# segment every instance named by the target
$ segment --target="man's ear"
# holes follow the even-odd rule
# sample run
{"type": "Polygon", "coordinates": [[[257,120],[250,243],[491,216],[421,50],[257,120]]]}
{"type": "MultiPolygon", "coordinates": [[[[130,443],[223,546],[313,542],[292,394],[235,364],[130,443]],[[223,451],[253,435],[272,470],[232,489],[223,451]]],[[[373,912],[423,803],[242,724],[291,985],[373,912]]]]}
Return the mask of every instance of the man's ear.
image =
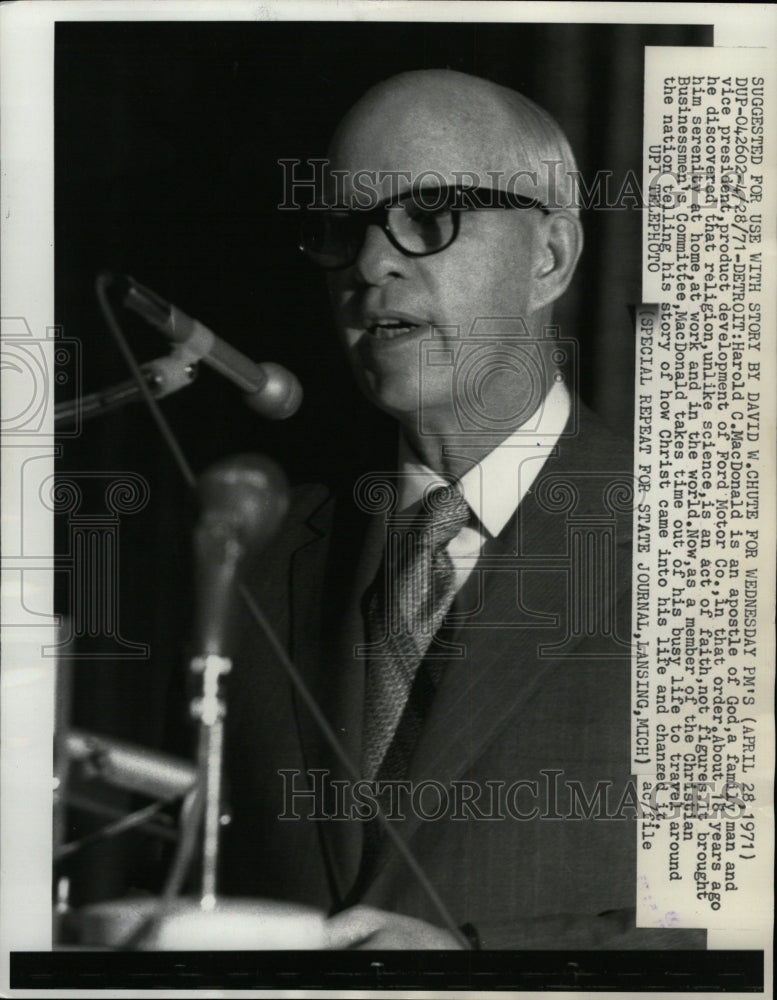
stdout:
{"type": "Polygon", "coordinates": [[[583,231],[577,216],[564,210],[556,210],[542,216],[538,225],[536,249],[531,296],[531,309],[538,310],[549,305],[562,295],[570,283],[583,247],[583,231]]]}

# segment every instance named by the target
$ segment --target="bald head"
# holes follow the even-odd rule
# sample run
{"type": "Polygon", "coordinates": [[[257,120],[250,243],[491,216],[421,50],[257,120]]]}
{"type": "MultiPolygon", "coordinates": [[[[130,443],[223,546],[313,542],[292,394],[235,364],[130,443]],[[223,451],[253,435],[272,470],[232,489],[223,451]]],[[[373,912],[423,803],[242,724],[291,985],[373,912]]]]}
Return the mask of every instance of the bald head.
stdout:
{"type": "MultiPolygon", "coordinates": [[[[330,158],[333,169],[354,172],[387,172],[396,180],[397,173],[410,175],[401,186],[405,189],[418,183],[440,183],[439,174],[449,183],[499,188],[535,198],[551,207],[573,207],[575,162],[569,145],[554,118],[523,95],[489,81],[452,70],[425,70],[403,73],[371,88],[346,115],[331,141],[330,158]]],[[[384,198],[396,192],[386,180],[381,193],[384,198]]]]}
{"type": "Polygon", "coordinates": [[[327,280],[338,332],[365,395],[401,422],[415,449],[433,469],[446,465],[444,444],[455,442],[465,424],[486,433],[484,452],[534,414],[558,376],[557,340],[544,336],[554,303],[570,282],[582,245],[582,231],[568,195],[574,161],[562,133],[552,118],[523,96],[481,79],[449,70],[404,73],[372,88],[346,115],[330,146],[330,205],[343,210],[317,214],[322,222],[310,244],[329,270],[327,280]],[[486,188],[462,207],[448,188],[486,188]],[[534,199],[539,205],[490,195],[495,190],[534,199]],[[430,197],[412,198],[419,189],[430,197]]]}

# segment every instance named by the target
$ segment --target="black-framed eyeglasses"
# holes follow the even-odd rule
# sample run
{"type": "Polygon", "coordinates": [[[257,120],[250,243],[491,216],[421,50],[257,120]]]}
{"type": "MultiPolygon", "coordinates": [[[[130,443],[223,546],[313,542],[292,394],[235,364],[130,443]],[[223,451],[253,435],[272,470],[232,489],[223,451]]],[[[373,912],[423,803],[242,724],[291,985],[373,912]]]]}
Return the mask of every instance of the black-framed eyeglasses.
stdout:
{"type": "Polygon", "coordinates": [[[370,225],[378,225],[395,248],[408,257],[430,256],[447,249],[455,240],[459,232],[461,214],[466,211],[497,209],[539,209],[547,214],[549,210],[538,200],[495,188],[452,186],[414,189],[398,197],[386,200],[373,208],[353,209],[330,207],[307,208],[301,229],[300,248],[316,265],[329,270],[341,269],[351,266],[357,259],[370,225]]]}

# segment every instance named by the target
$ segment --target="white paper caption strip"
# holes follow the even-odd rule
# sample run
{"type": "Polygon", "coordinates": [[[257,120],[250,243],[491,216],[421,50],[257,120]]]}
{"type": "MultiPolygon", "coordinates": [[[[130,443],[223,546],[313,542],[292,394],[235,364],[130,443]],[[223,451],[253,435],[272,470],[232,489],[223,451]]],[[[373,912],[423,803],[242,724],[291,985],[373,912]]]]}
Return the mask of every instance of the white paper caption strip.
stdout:
{"type": "Polygon", "coordinates": [[[758,928],[768,926],[770,905],[763,881],[771,850],[771,765],[773,746],[770,609],[774,586],[771,556],[774,488],[771,484],[774,415],[773,286],[773,195],[765,186],[773,140],[765,128],[773,102],[770,61],[761,49],[648,49],[646,53],[644,161],[643,302],[636,315],[637,352],[635,434],[636,487],[634,588],[633,763],[644,813],[638,824],[637,920],[644,927],[758,928]]]}

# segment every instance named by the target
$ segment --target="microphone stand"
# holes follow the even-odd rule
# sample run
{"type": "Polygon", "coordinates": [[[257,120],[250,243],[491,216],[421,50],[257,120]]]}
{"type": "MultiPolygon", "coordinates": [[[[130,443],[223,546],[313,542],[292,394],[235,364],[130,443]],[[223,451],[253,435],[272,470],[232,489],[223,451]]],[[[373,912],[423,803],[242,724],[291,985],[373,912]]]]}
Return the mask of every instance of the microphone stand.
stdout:
{"type": "MultiPolygon", "coordinates": [[[[204,815],[203,820],[201,909],[210,910],[215,908],[221,819],[221,780],[223,765],[224,721],[227,707],[220,691],[221,678],[231,671],[231,660],[225,655],[233,609],[238,566],[246,554],[246,546],[230,506],[232,495],[218,480],[219,502],[205,510],[195,531],[197,614],[197,650],[190,662],[190,671],[200,682],[200,692],[191,700],[190,711],[199,724],[199,744],[198,757],[199,781],[204,797],[204,815]]],[[[207,481],[207,474],[200,482],[207,481]]]]}
{"type": "Polygon", "coordinates": [[[223,741],[226,706],[220,692],[220,678],[231,670],[231,659],[215,654],[192,657],[190,668],[193,674],[201,676],[201,694],[193,698],[191,704],[191,714],[199,723],[199,779],[204,792],[204,809],[202,851],[202,876],[200,905],[203,910],[214,910],[216,903],[220,827],[222,822],[221,809],[221,779],[223,767],[223,741]]]}
{"type": "MultiPolygon", "coordinates": [[[[80,397],[57,404],[54,413],[55,427],[60,429],[79,420],[83,421],[112,411],[144,397],[134,377],[84,397],[80,397]]],[[[197,373],[196,361],[177,348],[168,355],[145,364],[139,369],[154,399],[160,399],[189,385],[195,380],[197,373]]]]}

